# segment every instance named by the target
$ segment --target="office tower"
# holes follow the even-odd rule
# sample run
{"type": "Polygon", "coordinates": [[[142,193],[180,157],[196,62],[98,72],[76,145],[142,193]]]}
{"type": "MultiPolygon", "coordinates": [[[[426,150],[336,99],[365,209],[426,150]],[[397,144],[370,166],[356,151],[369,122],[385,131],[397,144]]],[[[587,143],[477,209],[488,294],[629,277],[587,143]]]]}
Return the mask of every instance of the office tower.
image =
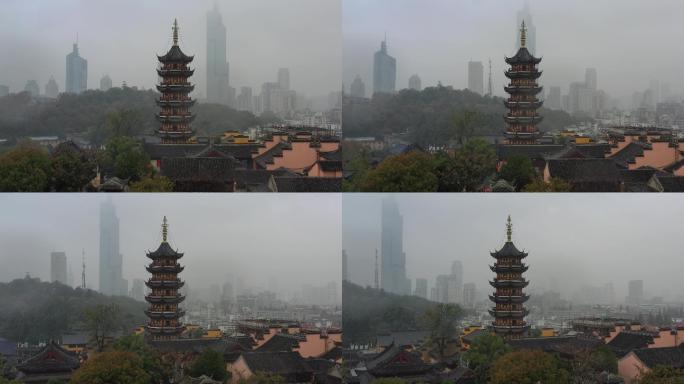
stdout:
{"type": "Polygon", "coordinates": [[[452,261],[451,274],[452,278],[454,279],[456,283],[459,287],[463,285],[463,269],[462,262],[458,260],[457,260],[453,262],[452,261]]]}
{"type": "Polygon", "coordinates": [[[253,97],[252,88],[250,87],[242,86],[240,92],[237,98],[237,109],[243,111],[253,111],[253,97]]]}
{"type": "Polygon", "coordinates": [[[67,261],[66,256],[64,252],[51,252],[51,282],[59,282],[63,284],[67,284],[67,261]]]}
{"type": "Polygon", "coordinates": [[[213,9],[207,13],[207,31],[206,29],[207,57],[206,65],[207,71],[207,101],[213,103],[228,105],[230,97],[228,90],[229,86],[229,64],[227,60],[227,48],[226,29],[223,23],[222,16],[219,12],[217,4],[213,9]]]}
{"type": "Polygon", "coordinates": [[[482,62],[476,62],[470,61],[468,64],[468,90],[469,90],[480,95],[484,95],[484,70],[482,62]]]}
{"type": "Polygon", "coordinates": [[[77,42],[73,46],[73,51],[66,56],[66,83],[65,92],[78,94],[84,92],[87,88],[87,60],[79,56],[79,52],[77,42]]]}
{"type": "Polygon", "coordinates": [[[349,281],[348,270],[348,257],[346,251],[347,250],[342,250],[342,280],[345,281],[349,281]]]}
{"type": "Polygon", "coordinates": [[[596,91],[597,89],[597,72],[595,68],[587,68],[585,72],[585,86],[589,89],[596,91]]]}
{"type": "Polygon", "coordinates": [[[476,293],[476,287],[475,283],[467,283],[463,285],[463,301],[462,301],[464,308],[471,309],[475,307],[476,293]]]}
{"type": "Polygon", "coordinates": [[[388,292],[399,294],[410,294],[410,283],[406,276],[406,256],[403,249],[403,218],[398,208],[396,201],[392,198],[387,198],[382,201],[381,236],[381,285],[382,289],[388,292]]]}
{"type": "Polygon", "coordinates": [[[36,97],[40,95],[40,89],[38,83],[34,80],[28,80],[26,84],[24,90],[24,91],[29,93],[32,97],[36,97]]]}
{"type": "Polygon", "coordinates": [[[48,82],[45,87],[45,95],[49,98],[57,98],[59,94],[59,89],[58,85],[55,80],[54,77],[51,76],[48,82]]]}
{"type": "Polygon", "coordinates": [[[106,91],[112,88],[112,82],[111,78],[107,75],[105,75],[101,78],[100,83],[100,90],[102,91],[106,91]]]}
{"type": "Polygon", "coordinates": [[[423,278],[418,278],[416,279],[414,295],[420,297],[427,299],[428,297],[427,283],[427,279],[423,278]]]}
{"type": "Polygon", "coordinates": [[[560,110],[562,106],[561,105],[561,88],[557,86],[551,86],[549,89],[549,93],[547,98],[545,104],[549,109],[560,110]]]}
{"type": "Polygon", "coordinates": [[[626,299],[626,304],[632,304],[637,305],[641,304],[644,298],[643,285],[643,280],[632,280],[628,282],[628,295],[626,299]]]}
{"type": "Polygon", "coordinates": [[[386,41],[384,39],[381,43],[381,49],[374,54],[373,73],[373,93],[395,93],[396,73],[396,59],[388,54],[387,45],[386,41]]]}
{"type": "Polygon", "coordinates": [[[359,75],[356,75],[356,76],[350,86],[350,95],[351,97],[360,98],[364,98],[365,96],[365,85],[359,75]]]}
{"type": "Polygon", "coordinates": [[[409,78],[408,85],[409,89],[420,91],[422,90],[421,79],[416,73],[409,78]]]}
{"type": "Polygon", "coordinates": [[[130,292],[130,297],[138,301],[144,301],[145,291],[145,285],[143,280],[141,279],[136,279],[138,278],[134,279],[133,280],[132,286],[130,292]]]}
{"type": "Polygon", "coordinates": [[[127,293],[122,288],[122,257],[119,251],[119,219],[117,216],[115,207],[110,199],[100,204],[100,218],[99,263],[100,292],[109,295],[124,295],[127,293]]]}
{"type": "Polygon", "coordinates": [[[290,76],[289,69],[287,68],[280,68],[279,67],[277,79],[278,77],[278,84],[281,90],[287,91],[290,90],[290,76]]]}
{"type": "MultiPolygon", "coordinates": [[[[517,19],[516,28],[521,25],[523,21],[527,27],[527,40],[526,44],[527,48],[532,55],[536,55],[536,30],[530,10],[529,4],[525,4],[524,8],[517,13],[517,19]]],[[[516,49],[522,48],[521,47],[520,41],[521,33],[519,29],[517,32],[516,49]]]]}
{"type": "Polygon", "coordinates": [[[9,86],[4,85],[0,85],[0,97],[3,97],[8,95],[10,91],[9,86]]]}

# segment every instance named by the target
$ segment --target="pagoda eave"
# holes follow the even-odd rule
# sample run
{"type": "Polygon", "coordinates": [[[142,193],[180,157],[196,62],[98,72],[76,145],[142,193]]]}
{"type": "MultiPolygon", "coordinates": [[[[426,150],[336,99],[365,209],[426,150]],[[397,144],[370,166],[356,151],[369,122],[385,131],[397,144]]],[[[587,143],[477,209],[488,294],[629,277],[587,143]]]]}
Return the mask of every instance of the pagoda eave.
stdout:
{"type": "Polygon", "coordinates": [[[498,334],[518,334],[526,332],[530,327],[530,325],[510,326],[505,326],[493,325],[493,323],[490,327],[498,334]]]}
{"type": "Polygon", "coordinates": [[[529,298],[529,295],[504,296],[498,295],[489,295],[490,302],[491,301],[495,303],[503,303],[501,304],[513,303],[518,304],[526,302],[529,298]]]}
{"type": "Polygon", "coordinates": [[[194,69],[157,69],[157,71],[158,75],[162,77],[167,76],[174,76],[189,77],[193,75],[194,73],[194,69]]]}
{"type": "Polygon", "coordinates": [[[156,115],[157,120],[163,123],[180,123],[184,122],[187,123],[191,122],[195,119],[195,115],[193,114],[183,115],[185,116],[177,115],[168,115],[156,114],[155,117],[156,115]]]}
{"type": "Polygon", "coordinates": [[[149,295],[145,297],[146,301],[152,304],[178,304],[184,301],[185,297],[181,295],[177,296],[151,296],[149,295]]]}
{"type": "Polygon", "coordinates": [[[505,311],[497,310],[494,308],[488,310],[488,312],[491,316],[496,318],[499,317],[505,318],[522,319],[529,314],[529,310],[525,309],[524,309],[520,311],[505,311]]]}
{"type": "Polygon", "coordinates": [[[490,285],[495,288],[522,288],[526,287],[529,283],[528,281],[522,280],[495,280],[493,281],[489,281],[490,285]]]}
{"type": "Polygon", "coordinates": [[[145,325],[145,329],[151,333],[156,334],[164,334],[175,335],[180,334],[185,331],[185,326],[171,327],[160,327],[145,325]]]}
{"type": "Polygon", "coordinates": [[[516,109],[535,110],[542,107],[543,103],[542,101],[536,101],[532,102],[528,101],[520,101],[504,100],[504,107],[511,109],[516,109]]]}
{"type": "Polygon", "coordinates": [[[156,102],[158,106],[163,107],[190,107],[195,105],[196,101],[195,99],[181,100],[163,100],[157,99],[156,102]]]}
{"type": "Polygon", "coordinates": [[[171,288],[178,289],[184,286],[185,283],[182,281],[160,281],[150,280],[145,282],[146,286],[150,288],[171,288]]]}
{"type": "Polygon", "coordinates": [[[542,91],[543,87],[535,86],[516,86],[510,85],[512,86],[505,86],[504,89],[506,93],[513,95],[517,94],[528,95],[534,95],[538,94],[542,91]]]}
{"type": "Polygon", "coordinates": [[[193,91],[194,89],[194,84],[160,84],[156,86],[156,87],[159,92],[179,92],[188,93],[193,91]]]}
{"type": "Polygon", "coordinates": [[[489,266],[491,271],[494,272],[517,272],[521,273],[527,271],[529,267],[527,265],[523,264],[518,264],[520,265],[493,265],[489,266]]]}
{"type": "Polygon", "coordinates": [[[505,72],[504,73],[504,74],[507,78],[512,79],[537,79],[542,75],[542,71],[516,71],[510,70],[505,72]]]}
{"type": "Polygon", "coordinates": [[[185,310],[171,311],[165,311],[167,312],[159,311],[145,310],[145,313],[149,318],[154,319],[176,319],[184,316],[185,314],[185,310]]]}
{"type": "Polygon", "coordinates": [[[183,271],[184,267],[185,266],[176,265],[174,266],[146,266],[146,270],[151,273],[179,273],[183,271]]]}
{"type": "Polygon", "coordinates": [[[505,122],[509,124],[524,124],[528,125],[533,124],[539,124],[543,120],[543,116],[538,115],[536,116],[513,116],[505,115],[504,118],[505,122]]]}

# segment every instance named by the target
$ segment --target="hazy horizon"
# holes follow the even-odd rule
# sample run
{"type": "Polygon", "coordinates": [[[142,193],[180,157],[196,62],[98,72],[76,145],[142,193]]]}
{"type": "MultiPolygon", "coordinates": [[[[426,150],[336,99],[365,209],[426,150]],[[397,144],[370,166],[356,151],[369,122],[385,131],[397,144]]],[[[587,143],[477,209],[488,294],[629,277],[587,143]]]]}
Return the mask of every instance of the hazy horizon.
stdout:
{"type": "Polygon", "coordinates": [[[322,286],[330,282],[341,283],[341,259],[340,196],[335,194],[195,194],[138,194],[107,196],[96,194],[7,194],[0,200],[0,244],[4,244],[0,252],[0,281],[5,282],[24,277],[27,272],[46,281],[50,281],[50,251],[65,251],[72,272],[74,285],[81,285],[81,251],[85,248],[87,288],[99,290],[99,225],[100,203],[111,198],[116,208],[120,224],[120,252],[123,256],[123,277],[129,281],[129,290],[134,278],[147,279],[148,273],[144,267],[150,262],[145,253],[156,249],[161,241],[161,222],[165,214],[169,222],[169,243],[185,255],[179,262],[186,267],[180,276],[193,289],[207,288],[214,284],[221,285],[238,277],[242,278],[246,288],[267,288],[274,278],[280,295],[300,292],[302,285],[322,286]]]}
{"type": "MultiPolygon", "coordinates": [[[[495,261],[489,254],[504,245],[506,217],[510,214],[513,222],[513,242],[518,248],[530,252],[525,261],[531,268],[525,275],[530,282],[529,290],[558,289],[564,298],[570,298],[583,285],[600,287],[608,283],[613,283],[618,303],[624,300],[629,280],[643,280],[646,295],[683,300],[684,283],[676,266],[682,253],[677,215],[684,197],[676,194],[655,195],[631,194],[394,194],[404,221],[404,246],[407,274],[415,288],[415,278],[429,278],[429,287],[434,285],[436,275],[449,273],[452,261],[461,260],[463,264],[463,283],[475,282],[480,293],[491,291],[488,282],[493,276],[488,266],[495,261]]],[[[361,285],[373,285],[374,249],[380,250],[380,211],[383,194],[345,194],[342,199],[343,224],[342,244],[348,255],[350,280],[361,285]]]]}
{"type": "Polygon", "coordinates": [[[467,88],[467,66],[469,61],[482,61],[485,69],[485,92],[487,88],[488,59],[492,59],[493,93],[501,97],[506,79],[503,74],[507,67],[503,56],[514,56],[516,49],[517,14],[528,2],[536,32],[536,56],[542,56],[540,68],[544,71],[539,83],[546,87],[561,86],[563,94],[567,94],[569,82],[583,82],[586,68],[597,68],[598,88],[607,91],[613,98],[630,98],[633,92],[647,89],[651,80],[669,83],[673,94],[684,94],[684,82],[679,74],[684,64],[684,52],[676,48],[684,31],[680,15],[684,14],[684,3],[672,0],[645,2],[639,0],[581,1],[565,2],[561,1],[519,0],[504,2],[492,0],[475,1],[471,0],[348,0],[343,3],[343,80],[347,90],[355,75],[359,74],[365,83],[367,97],[372,93],[372,67],[373,53],[378,50],[383,37],[387,35],[389,54],[397,58],[397,90],[407,88],[409,76],[419,74],[423,87],[438,85],[438,81],[458,89],[467,88]]]}
{"type": "Polygon", "coordinates": [[[66,0],[57,2],[46,0],[8,0],[3,2],[3,11],[0,17],[0,46],[4,47],[0,65],[4,69],[0,77],[0,84],[9,85],[12,92],[23,91],[27,80],[37,80],[42,92],[50,76],[54,76],[62,93],[65,89],[65,59],[78,35],[80,55],[88,60],[88,89],[99,89],[100,78],[107,73],[116,87],[126,81],[128,86],[151,88],[157,83],[157,54],[163,55],[171,46],[173,20],[177,17],[180,29],[180,47],[186,54],[196,56],[191,66],[196,69],[191,81],[197,85],[192,97],[203,99],[206,95],[206,13],[217,4],[227,30],[227,58],[230,64],[230,82],[232,87],[252,86],[254,95],[260,94],[261,83],[277,81],[278,67],[289,67],[291,88],[310,97],[327,96],[329,92],[339,90],[341,81],[341,0],[292,0],[285,2],[274,0],[254,0],[148,1],[142,2],[129,0],[107,1],[66,0]]]}

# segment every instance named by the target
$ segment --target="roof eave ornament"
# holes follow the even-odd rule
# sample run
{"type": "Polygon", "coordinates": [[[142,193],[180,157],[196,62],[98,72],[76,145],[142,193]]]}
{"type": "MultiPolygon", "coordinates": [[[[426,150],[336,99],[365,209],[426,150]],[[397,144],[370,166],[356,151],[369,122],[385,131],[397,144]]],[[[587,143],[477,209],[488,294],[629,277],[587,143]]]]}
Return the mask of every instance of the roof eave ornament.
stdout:
{"type": "Polygon", "coordinates": [[[162,228],[162,232],[163,242],[167,242],[168,232],[168,224],[166,216],[164,216],[163,219],[162,228]]]}
{"type": "Polygon", "coordinates": [[[177,19],[174,19],[173,30],[173,45],[176,46],[178,45],[178,30],[179,30],[178,26],[177,19]]]}
{"type": "Polygon", "coordinates": [[[527,29],[525,25],[525,21],[523,20],[521,25],[520,34],[520,46],[521,48],[525,48],[526,46],[526,35],[527,29]]]}
{"type": "Polygon", "coordinates": [[[512,224],[511,217],[512,216],[508,215],[507,224],[506,223],[507,233],[507,242],[511,242],[512,240],[512,224]]]}

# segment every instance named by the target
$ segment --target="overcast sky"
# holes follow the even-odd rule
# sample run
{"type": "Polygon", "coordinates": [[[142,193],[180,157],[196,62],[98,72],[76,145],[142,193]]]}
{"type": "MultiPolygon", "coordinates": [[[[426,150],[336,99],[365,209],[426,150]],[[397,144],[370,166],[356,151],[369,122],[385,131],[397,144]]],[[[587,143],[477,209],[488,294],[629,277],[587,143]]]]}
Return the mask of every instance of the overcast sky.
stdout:
{"type": "MultiPolygon", "coordinates": [[[[517,25],[517,13],[525,4],[524,0],[344,0],[343,5],[344,82],[347,88],[357,73],[364,79],[367,93],[372,92],[372,58],[386,32],[390,54],[397,59],[397,89],[406,88],[410,75],[419,73],[424,87],[441,83],[461,89],[467,87],[467,63],[471,60],[484,62],[486,75],[488,58],[492,60],[494,94],[503,94],[505,62],[504,56],[514,56],[517,25]]],[[[584,81],[585,67],[595,67],[598,72],[598,85],[616,98],[649,88],[650,79],[671,83],[673,93],[683,93],[684,80],[680,73],[684,67],[684,51],[681,47],[681,39],[684,34],[684,2],[677,0],[578,0],[572,1],[550,0],[529,0],[529,5],[536,29],[537,55],[543,57],[541,83],[546,86],[560,85],[566,94],[570,81],[584,81]]]]}
{"type": "MultiPolygon", "coordinates": [[[[248,287],[267,288],[269,279],[274,277],[281,294],[299,291],[303,284],[321,285],[341,281],[341,203],[339,194],[279,194],[275,195],[229,194],[196,194],[127,194],[112,197],[120,222],[120,250],[123,255],[123,274],[125,279],[147,278],[145,252],[155,250],[161,242],[161,221],[165,214],[169,221],[169,243],[185,254],[180,263],[187,266],[180,276],[193,287],[203,288],[229,281],[239,275],[248,287]]],[[[77,285],[80,280],[82,249],[85,249],[87,284],[89,288],[98,288],[99,206],[106,196],[95,194],[4,194],[0,200],[0,282],[23,277],[27,272],[46,281],[50,279],[50,251],[65,251],[77,285]]]]}
{"type": "MultiPolygon", "coordinates": [[[[680,218],[684,211],[684,195],[606,194],[394,194],[404,221],[404,249],[407,256],[407,273],[410,278],[428,278],[431,287],[437,274],[448,274],[453,260],[461,260],[464,268],[464,282],[475,282],[479,291],[490,291],[488,280],[494,277],[488,266],[495,262],[489,253],[504,245],[506,233],[505,224],[508,213],[513,217],[513,241],[518,248],[527,250],[529,254],[525,261],[530,267],[525,276],[531,281],[529,290],[548,289],[556,285],[566,299],[583,284],[598,286],[613,282],[617,300],[624,300],[628,280],[643,279],[646,295],[662,295],[673,299],[684,290],[684,282],[681,278],[682,243],[680,218]]],[[[348,253],[351,280],[364,285],[372,285],[374,251],[380,247],[381,194],[343,194],[343,247],[348,253]]]]}
{"type": "Polygon", "coordinates": [[[228,37],[228,60],[231,66],[231,86],[250,86],[260,89],[262,82],[276,81],[278,67],[290,67],[291,88],[311,96],[324,95],[340,89],[341,75],[341,0],[194,0],[190,1],[170,0],[3,0],[0,16],[0,69],[0,84],[9,85],[14,92],[24,89],[27,79],[37,80],[43,93],[48,78],[53,74],[62,92],[65,86],[65,61],[78,32],[81,57],[88,59],[88,88],[99,88],[100,77],[108,73],[116,87],[126,81],[129,86],[152,88],[157,80],[155,54],[163,54],[171,47],[171,29],[174,18],[178,18],[180,29],[180,47],[187,54],[196,56],[192,66],[197,69],[191,80],[198,85],[194,94],[204,97],[206,77],[206,13],[216,2],[222,14],[228,37]]]}

